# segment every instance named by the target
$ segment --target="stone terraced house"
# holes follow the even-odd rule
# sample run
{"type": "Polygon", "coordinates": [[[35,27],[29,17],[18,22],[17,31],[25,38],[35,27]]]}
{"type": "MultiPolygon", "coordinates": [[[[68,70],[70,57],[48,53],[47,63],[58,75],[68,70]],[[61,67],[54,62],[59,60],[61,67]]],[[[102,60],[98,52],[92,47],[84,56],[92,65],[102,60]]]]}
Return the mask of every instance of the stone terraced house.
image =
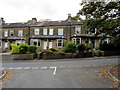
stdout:
{"type": "Polygon", "coordinates": [[[47,49],[52,48],[61,49],[63,47],[63,43],[67,41],[72,41],[76,43],[77,44],[81,43],[85,43],[86,41],[93,44],[93,48],[98,48],[99,46],[100,40],[101,42],[102,35],[96,36],[95,35],[96,32],[92,33],[86,33],[82,26],[82,20],[70,20],[68,16],[68,19],[63,21],[47,21],[37,22],[37,20],[36,18],[32,18],[32,22],[16,23],[5,23],[5,22],[3,18],[0,19],[0,52],[9,51],[10,51],[11,48],[10,45],[11,44],[13,43],[19,45],[17,44],[26,43],[30,45],[36,45],[38,49],[42,51],[47,49]]]}

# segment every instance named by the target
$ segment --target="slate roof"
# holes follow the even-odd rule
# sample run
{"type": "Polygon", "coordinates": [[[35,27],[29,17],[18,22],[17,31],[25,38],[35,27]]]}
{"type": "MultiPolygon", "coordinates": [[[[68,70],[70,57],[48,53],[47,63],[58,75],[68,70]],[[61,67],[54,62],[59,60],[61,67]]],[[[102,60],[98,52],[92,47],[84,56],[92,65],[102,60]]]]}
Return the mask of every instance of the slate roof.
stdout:
{"type": "Polygon", "coordinates": [[[32,23],[34,22],[28,23],[6,23],[2,25],[0,25],[1,28],[6,28],[19,27],[36,27],[40,26],[38,27],[49,26],[62,26],[75,25],[79,25],[83,23],[81,21],[73,20],[71,21],[52,21],[40,22],[36,22],[32,23]]]}

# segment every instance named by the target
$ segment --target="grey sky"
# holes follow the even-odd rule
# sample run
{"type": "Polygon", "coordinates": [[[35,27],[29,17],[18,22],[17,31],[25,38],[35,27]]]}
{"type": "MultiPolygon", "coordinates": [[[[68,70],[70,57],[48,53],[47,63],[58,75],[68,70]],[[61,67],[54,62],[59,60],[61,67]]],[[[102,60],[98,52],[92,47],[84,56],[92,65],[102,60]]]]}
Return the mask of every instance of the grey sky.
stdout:
{"type": "Polygon", "coordinates": [[[82,1],[80,0],[0,0],[0,8],[1,14],[0,12],[0,17],[3,17],[4,18],[6,22],[24,22],[31,19],[31,18],[36,17],[38,20],[43,19],[59,20],[63,20],[67,18],[67,14],[70,13],[72,14],[72,16],[76,15],[76,14],[79,10],[82,7],[78,4],[82,1]]]}

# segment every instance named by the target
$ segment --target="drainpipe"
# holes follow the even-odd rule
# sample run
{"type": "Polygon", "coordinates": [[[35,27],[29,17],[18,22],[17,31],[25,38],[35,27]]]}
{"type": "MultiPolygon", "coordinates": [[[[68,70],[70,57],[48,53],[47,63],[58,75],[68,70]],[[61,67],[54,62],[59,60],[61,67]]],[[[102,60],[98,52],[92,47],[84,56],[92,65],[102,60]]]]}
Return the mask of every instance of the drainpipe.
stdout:
{"type": "Polygon", "coordinates": [[[28,27],[28,45],[30,45],[30,27],[28,27]]]}

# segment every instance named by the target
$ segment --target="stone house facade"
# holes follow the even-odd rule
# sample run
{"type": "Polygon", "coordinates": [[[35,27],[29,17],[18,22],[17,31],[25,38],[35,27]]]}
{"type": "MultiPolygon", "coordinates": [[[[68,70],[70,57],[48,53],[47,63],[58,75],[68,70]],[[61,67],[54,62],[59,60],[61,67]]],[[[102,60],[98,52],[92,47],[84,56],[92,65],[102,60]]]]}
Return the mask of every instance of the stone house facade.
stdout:
{"type": "Polygon", "coordinates": [[[101,42],[102,35],[96,36],[95,37],[95,33],[91,33],[87,34],[83,28],[81,20],[69,20],[69,19],[62,21],[49,21],[37,22],[36,18],[32,18],[32,22],[18,23],[5,23],[5,22],[2,17],[0,20],[0,52],[6,51],[10,51],[11,48],[10,45],[11,44],[13,43],[19,45],[17,44],[26,43],[30,45],[36,45],[38,49],[39,50],[43,51],[44,50],[52,48],[61,49],[63,46],[64,42],[68,41],[72,41],[76,43],[77,44],[82,43],[86,43],[86,41],[93,44],[93,48],[98,48],[99,46],[100,40],[101,42]]]}

